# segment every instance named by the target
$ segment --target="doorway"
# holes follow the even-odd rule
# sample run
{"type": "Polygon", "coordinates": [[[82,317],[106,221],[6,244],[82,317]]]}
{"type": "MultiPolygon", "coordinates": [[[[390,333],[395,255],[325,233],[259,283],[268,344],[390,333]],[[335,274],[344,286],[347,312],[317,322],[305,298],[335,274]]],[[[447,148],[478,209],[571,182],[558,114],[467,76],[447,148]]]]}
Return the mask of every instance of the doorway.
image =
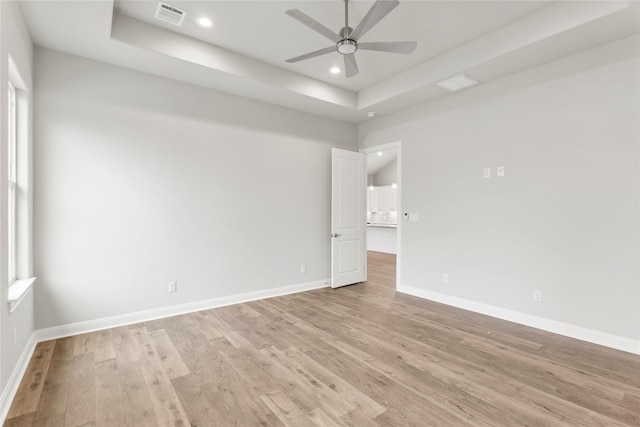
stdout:
{"type": "Polygon", "coordinates": [[[402,227],[401,202],[402,185],[401,180],[401,141],[365,148],[359,150],[366,155],[367,189],[367,231],[366,236],[367,258],[372,261],[367,263],[367,269],[375,268],[376,260],[380,260],[387,264],[395,262],[395,288],[400,284],[401,234],[402,227]]]}

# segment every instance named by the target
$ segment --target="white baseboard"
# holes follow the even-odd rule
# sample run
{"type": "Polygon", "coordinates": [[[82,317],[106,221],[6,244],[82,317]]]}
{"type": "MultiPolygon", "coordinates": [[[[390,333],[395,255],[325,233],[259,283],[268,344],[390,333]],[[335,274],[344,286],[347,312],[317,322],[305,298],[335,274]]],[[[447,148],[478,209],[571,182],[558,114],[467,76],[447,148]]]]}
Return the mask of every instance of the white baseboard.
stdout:
{"type": "Polygon", "coordinates": [[[317,289],[329,286],[330,280],[324,280],[293,285],[240,294],[183,304],[165,307],[144,311],[75,323],[48,328],[34,331],[35,341],[40,342],[85,333],[127,325],[209,309],[256,300],[269,298],[317,289]]]}
{"type": "Polygon", "coordinates": [[[21,381],[26,371],[35,349],[37,342],[35,339],[35,335],[33,332],[29,338],[17,363],[0,397],[0,424],[3,424],[7,416],[14,398],[18,390],[21,381]]]}
{"type": "Polygon", "coordinates": [[[640,341],[589,329],[569,324],[522,313],[474,301],[446,295],[425,290],[405,285],[398,285],[396,289],[399,292],[478,313],[528,326],[565,336],[640,355],[640,341]]]}

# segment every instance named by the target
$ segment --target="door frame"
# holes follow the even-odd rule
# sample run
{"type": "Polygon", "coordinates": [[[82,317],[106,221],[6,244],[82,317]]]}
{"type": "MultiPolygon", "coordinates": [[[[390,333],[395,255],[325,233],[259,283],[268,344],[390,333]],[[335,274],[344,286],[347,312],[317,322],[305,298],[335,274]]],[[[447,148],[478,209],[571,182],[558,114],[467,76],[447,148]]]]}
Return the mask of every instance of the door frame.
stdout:
{"type": "Polygon", "coordinates": [[[398,213],[398,218],[396,240],[396,281],[395,286],[396,290],[401,284],[401,240],[403,220],[404,216],[401,214],[402,202],[402,149],[402,141],[399,140],[394,142],[368,147],[362,148],[358,151],[366,155],[374,152],[392,149],[397,149],[396,172],[396,181],[398,188],[398,193],[396,210],[398,213]]]}

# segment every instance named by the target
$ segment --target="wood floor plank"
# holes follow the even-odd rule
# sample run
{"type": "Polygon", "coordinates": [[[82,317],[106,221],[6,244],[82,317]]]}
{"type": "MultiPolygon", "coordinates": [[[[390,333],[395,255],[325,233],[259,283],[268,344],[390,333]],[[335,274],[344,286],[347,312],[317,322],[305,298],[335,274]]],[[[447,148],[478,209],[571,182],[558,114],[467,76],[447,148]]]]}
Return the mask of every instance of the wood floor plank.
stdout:
{"type": "Polygon", "coordinates": [[[45,384],[47,374],[55,345],[56,341],[47,341],[38,344],[35,349],[22,381],[10,408],[7,419],[15,418],[27,414],[34,413],[37,409],[41,394],[45,384]]]}
{"type": "Polygon", "coordinates": [[[110,359],[96,363],[95,376],[96,400],[95,419],[96,425],[108,427],[122,427],[125,423],[123,395],[119,377],[117,361],[114,359],[110,359]]]}
{"type": "Polygon", "coordinates": [[[132,427],[154,427],[159,425],[148,387],[139,364],[129,364],[122,366],[119,363],[119,376],[123,398],[124,421],[123,426],[132,427]]]}
{"type": "Polygon", "coordinates": [[[76,335],[74,342],[75,343],[74,350],[74,356],[76,356],[87,353],[93,352],[95,347],[95,335],[91,333],[85,333],[87,334],[76,335]]]}
{"type": "Polygon", "coordinates": [[[172,379],[189,374],[189,370],[170,338],[164,329],[160,329],[149,332],[155,349],[162,362],[165,371],[168,377],[172,379]]]}
{"type": "Polygon", "coordinates": [[[338,421],[334,419],[325,411],[321,408],[317,408],[307,413],[307,415],[314,425],[320,427],[339,427],[343,425],[343,423],[339,423],[338,421]]]}
{"type": "Polygon", "coordinates": [[[289,371],[289,376],[292,382],[296,383],[303,394],[309,397],[309,401],[314,402],[311,406],[305,405],[305,411],[312,410],[317,406],[325,408],[331,416],[338,418],[351,411],[358,408],[353,403],[344,400],[328,386],[321,382],[306,369],[275,348],[270,348],[261,350],[273,363],[289,371]]]}
{"type": "Polygon", "coordinates": [[[365,427],[388,426],[585,426],[640,426],[640,356],[634,355],[395,292],[395,255],[369,252],[367,282],[338,289],[326,288],[234,305],[39,343],[14,400],[4,426],[121,426],[125,427],[168,426],[198,427],[217,426],[342,426],[365,427]]]}
{"type": "Polygon", "coordinates": [[[152,322],[153,330],[164,329],[171,340],[177,351],[181,354],[188,354],[194,351],[205,341],[207,341],[211,330],[207,327],[202,327],[202,313],[207,313],[207,310],[197,315],[193,314],[181,315],[159,320],[152,322]]]}
{"type": "MultiPolygon", "coordinates": [[[[424,379],[425,375],[422,371],[416,370],[408,374],[401,368],[394,366],[397,357],[392,354],[390,359],[382,352],[378,350],[374,350],[368,343],[355,335],[349,335],[349,339],[332,340],[327,337],[327,342],[334,346],[339,350],[345,353],[354,355],[360,363],[363,363],[375,370],[386,375],[404,385],[411,386],[416,379],[424,379]]],[[[451,424],[464,425],[464,415],[461,419],[456,412],[449,412],[444,408],[438,404],[440,399],[433,400],[425,399],[423,406],[429,406],[430,418],[433,422],[433,425],[447,425],[451,424]]],[[[306,328],[315,329],[311,322],[303,322],[306,328]]],[[[317,330],[316,333],[325,336],[333,336],[324,331],[317,330]]],[[[341,335],[344,331],[333,330],[333,334],[341,335]]],[[[428,392],[422,395],[423,398],[430,396],[428,392]]],[[[330,329],[336,329],[332,326],[326,326],[330,329]]],[[[419,382],[418,386],[423,385],[419,382]]]]}
{"type": "Polygon", "coordinates": [[[64,338],[56,341],[52,357],[35,418],[39,424],[55,424],[57,419],[61,418],[63,423],[68,400],[70,379],[74,356],[75,339],[68,338],[64,338]],[[53,417],[61,414],[63,417],[53,417]]]}
{"type": "Polygon", "coordinates": [[[580,371],[540,358],[534,354],[528,353],[512,348],[508,349],[491,342],[468,339],[460,343],[470,345],[476,349],[482,349],[488,357],[502,356],[501,359],[518,357],[519,363],[507,364],[502,363],[500,371],[508,376],[521,375],[528,376],[522,381],[528,385],[544,392],[580,406],[592,406],[593,410],[608,417],[632,424],[640,425],[640,413],[636,411],[629,411],[622,405],[625,394],[633,389],[627,385],[613,382],[606,378],[589,376],[580,371]],[[611,405],[612,401],[616,405],[611,405]]]}
{"type": "MultiPolygon", "coordinates": [[[[345,339],[357,347],[375,349],[374,354],[395,356],[383,362],[375,360],[370,364],[384,372],[391,372],[391,377],[403,384],[410,384],[418,378],[419,382],[414,386],[422,388],[421,394],[438,406],[458,416],[465,417],[466,415],[441,395],[435,396],[430,396],[430,387],[422,387],[432,382],[431,378],[435,376],[434,381],[446,384],[453,383],[460,389],[453,392],[461,396],[467,395],[467,407],[470,403],[469,397],[474,398],[479,396],[496,395],[496,391],[492,388],[486,386],[487,382],[481,381],[470,383],[475,387],[470,390],[465,389],[468,385],[465,374],[458,372],[456,367],[448,366],[443,357],[448,357],[444,352],[436,353],[438,348],[428,347],[426,353],[415,352],[408,352],[402,349],[407,347],[407,343],[399,345],[387,341],[391,336],[376,337],[362,331],[347,331],[345,339]],[[429,355],[435,352],[439,357],[435,359],[429,355]]],[[[506,392],[501,400],[502,405],[510,408],[511,417],[522,417],[524,423],[543,424],[551,424],[562,423],[564,419],[539,411],[518,413],[519,403],[510,399],[511,393],[506,392]]],[[[480,366],[470,365],[467,372],[475,372],[480,366]]],[[[477,402],[476,413],[479,414],[477,407],[485,407],[481,402],[477,402]]],[[[420,348],[417,342],[412,346],[420,348]]],[[[496,386],[501,385],[496,381],[496,386]]],[[[476,419],[474,423],[480,421],[476,419]]]]}
{"type": "Polygon", "coordinates": [[[242,329],[245,325],[239,320],[234,317],[224,317],[220,314],[215,314],[218,312],[214,310],[210,310],[206,312],[207,322],[213,325],[226,339],[228,341],[237,348],[250,346],[250,343],[237,331],[239,330],[235,328],[229,323],[234,323],[242,329]]]}
{"type": "Polygon", "coordinates": [[[59,413],[46,418],[37,419],[34,423],[34,427],[63,427],[65,424],[65,413],[59,413]]]}
{"type": "Polygon", "coordinates": [[[276,393],[286,388],[289,398],[294,401],[297,406],[306,410],[312,401],[302,388],[291,385],[292,377],[280,366],[275,364],[253,346],[236,347],[225,339],[216,340],[216,348],[222,356],[227,366],[231,367],[232,372],[229,376],[234,378],[233,383],[241,387],[229,387],[225,392],[223,397],[240,412],[246,414],[246,418],[251,424],[260,425],[270,418],[278,420],[277,416],[272,412],[261,399],[261,395],[276,393]]]}
{"type": "Polygon", "coordinates": [[[65,419],[65,426],[73,427],[82,426],[95,421],[95,405],[96,401],[95,382],[95,365],[94,354],[91,352],[80,352],[74,357],[70,371],[69,387],[67,405],[65,419]]]}
{"type": "Polygon", "coordinates": [[[27,414],[16,417],[9,419],[4,423],[4,427],[32,427],[34,421],[35,413],[32,412],[27,414]]]}
{"type": "Polygon", "coordinates": [[[356,388],[296,348],[293,347],[283,352],[288,358],[307,369],[309,373],[320,381],[328,386],[330,390],[334,391],[340,399],[353,405],[354,409],[359,411],[369,418],[374,418],[386,411],[386,408],[372,399],[366,394],[356,388]]]}
{"type": "Polygon", "coordinates": [[[318,403],[313,389],[306,387],[306,383],[285,367],[273,361],[260,350],[244,348],[237,348],[224,339],[216,341],[216,347],[223,356],[227,366],[231,367],[238,379],[242,378],[246,381],[262,376],[269,379],[269,384],[262,379],[255,391],[258,395],[271,393],[280,389],[285,391],[291,400],[305,411],[318,407],[318,403]]]}
{"type": "Polygon", "coordinates": [[[209,319],[209,316],[204,312],[198,312],[194,314],[198,320],[198,325],[200,325],[201,330],[205,337],[209,340],[214,340],[223,337],[223,334],[217,329],[215,327],[209,319]]]}
{"type": "MultiPolygon", "coordinates": [[[[238,333],[253,344],[257,348],[261,348],[273,346],[281,350],[287,349],[292,346],[292,336],[287,333],[288,323],[282,319],[275,319],[261,314],[260,316],[247,317],[242,319],[242,322],[245,327],[238,330],[238,333]]],[[[254,310],[260,310],[260,307],[256,305],[254,310]]]]}
{"type": "Polygon", "coordinates": [[[216,349],[215,341],[205,341],[188,353],[182,353],[182,357],[183,361],[189,370],[189,374],[177,378],[172,380],[172,384],[180,384],[187,388],[200,386],[218,380],[223,372],[225,361],[216,349]]]}
{"type": "Polygon", "coordinates": [[[112,342],[117,361],[119,366],[122,367],[129,365],[136,365],[140,363],[140,360],[138,350],[135,345],[132,338],[130,328],[126,326],[112,329],[112,342]]]}
{"type": "Polygon", "coordinates": [[[39,421],[53,416],[59,414],[64,414],[66,410],[69,394],[69,381],[57,384],[53,383],[45,385],[35,418],[39,421]]]}
{"type": "Polygon", "coordinates": [[[313,426],[314,422],[283,393],[280,391],[278,392],[261,396],[262,399],[265,403],[282,422],[285,426],[296,427],[313,426]]]}
{"type": "Polygon", "coordinates": [[[112,330],[108,329],[107,330],[99,331],[93,333],[94,347],[95,359],[96,363],[102,362],[116,358],[115,349],[113,343],[113,334],[112,330]]]}
{"type": "MultiPolygon", "coordinates": [[[[173,384],[179,395],[191,423],[200,427],[205,426],[220,426],[245,425],[280,425],[276,422],[268,422],[269,414],[263,408],[249,407],[257,397],[248,400],[245,394],[237,390],[242,384],[242,388],[248,388],[241,375],[237,371],[218,350],[223,342],[233,352],[239,352],[223,338],[217,340],[207,342],[201,349],[198,355],[194,357],[198,364],[196,369],[192,369],[190,374],[173,380],[173,384]],[[250,419],[252,424],[247,424],[250,419]]],[[[192,360],[185,362],[193,367],[192,360]]],[[[263,402],[257,402],[263,406],[263,402]]]]}
{"type": "MultiPolygon", "coordinates": [[[[192,426],[203,427],[214,427],[224,425],[227,420],[219,414],[220,410],[220,405],[211,403],[202,391],[200,386],[184,386],[182,381],[174,382],[175,391],[180,397],[181,402],[184,409],[192,426]]],[[[234,425],[230,423],[229,425],[234,425]]]]}
{"type": "Polygon", "coordinates": [[[70,337],[66,337],[56,340],[55,341],[55,345],[52,357],[53,360],[72,360],[74,355],[75,344],[76,336],[72,336],[70,337]]]}
{"type": "Polygon", "coordinates": [[[158,422],[161,425],[174,426],[178,427],[190,425],[181,403],[177,396],[169,378],[163,367],[161,360],[153,346],[152,340],[146,328],[132,328],[131,334],[134,344],[138,350],[138,358],[146,360],[140,366],[158,422]]]}
{"type": "MultiPolygon", "coordinates": [[[[615,406],[615,411],[609,411],[608,404],[617,395],[621,399],[625,391],[623,387],[616,390],[615,386],[607,390],[607,380],[604,385],[588,377],[580,374],[580,385],[573,386],[568,382],[564,385],[562,397],[579,405],[584,399],[588,399],[596,407],[594,408],[612,418],[631,423],[638,423],[638,415],[626,410],[621,406],[615,406]]],[[[529,377],[525,383],[529,386],[534,383],[539,390],[553,395],[555,390],[547,384],[557,384],[563,382],[563,378],[569,378],[577,376],[578,372],[548,363],[538,363],[536,356],[511,348],[509,354],[503,354],[504,358],[498,360],[504,360],[515,353],[521,357],[511,373],[514,377],[526,373],[529,377]],[[553,382],[549,382],[549,376],[556,374],[553,382]],[[533,369],[536,365],[540,369],[533,369]]],[[[379,339],[392,341],[398,348],[409,347],[420,348],[420,343],[413,340],[402,339],[401,335],[392,335],[382,334],[379,339]]],[[[491,355],[487,354],[476,366],[470,365],[470,369],[488,368],[496,360],[493,356],[502,351],[500,345],[491,345],[491,355]]],[[[350,318],[350,324],[364,332],[375,333],[376,329],[375,325],[360,322],[350,318]]],[[[489,345],[491,341],[476,339],[472,334],[459,343],[463,345],[471,341],[482,343],[480,345],[489,345]]],[[[501,363],[496,365],[495,373],[503,373],[503,369],[509,369],[509,364],[501,363]]],[[[375,339],[370,336],[365,340],[369,345],[375,339]]],[[[468,356],[474,353],[468,348],[464,351],[468,356]]],[[[436,352],[433,348],[424,347],[425,351],[436,352]]],[[[325,305],[322,309],[314,308],[310,311],[316,311],[326,309],[325,305]]],[[[391,352],[392,348],[388,348],[385,352],[391,352]]],[[[616,402],[620,404],[620,399],[616,402]]]]}
{"type": "MultiPolygon", "coordinates": [[[[306,353],[310,357],[330,370],[384,406],[388,410],[376,418],[387,420],[389,425],[420,425],[423,421],[422,412],[436,413],[441,409],[427,410],[432,407],[433,403],[422,397],[421,389],[412,382],[404,384],[389,376],[390,370],[381,370],[370,364],[374,359],[368,358],[369,363],[361,363],[362,359],[358,356],[343,352],[328,344],[318,344],[306,353]],[[415,411],[416,406],[423,409],[420,411],[415,411]],[[391,423],[390,419],[398,422],[391,423]]],[[[493,417],[487,416],[488,422],[483,422],[482,413],[478,414],[470,410],[474,406],[465,404],[463,399],[458,405],[466,407],[468,411],[473,413],[473,426],[496,425],[495,420],[500,418],[500,411],[496,408],[491,408],[493,417]]],[[[434,395],[439,396],[446,391],[447,384],[440,382],[434,382],[430,385],[437,391],[434,395]]],[[[351,423],[356,421],[355,413],[342,418],[346,422],[351,423]]]]}

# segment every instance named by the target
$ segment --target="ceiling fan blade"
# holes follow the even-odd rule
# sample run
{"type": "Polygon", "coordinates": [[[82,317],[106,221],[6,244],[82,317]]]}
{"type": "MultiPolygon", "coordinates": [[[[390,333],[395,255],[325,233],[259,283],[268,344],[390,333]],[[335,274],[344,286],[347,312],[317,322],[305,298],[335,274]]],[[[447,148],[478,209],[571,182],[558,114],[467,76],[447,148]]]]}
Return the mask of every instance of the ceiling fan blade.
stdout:
{"type": "Polygon", "coordinates": [[[341,37],[336,33],[314,19],[297,9],[293,9],[285,11],[285,13],[308,27],[317,32],[336,43],[340,41],[341,37]]]}
{"type": "Polygon", "coordinates": [[[355,56],[354,54],[350,54],[348,55],[344,55],[345,74],[347,78],[357,75],[359,72],[355,56]]]}
{"type": "Polygon", "coordinates": [[[325,48],[315,51],[302,55],[292,58],[286,60],[286,62],[291,63],[293,63],[308,59],[319,56],[329,53],[334,52],[336,52],[336,48],[335,46],[332,46],[325,48]]]}
{"type": "Polygon", "coordinates": [[[377,0],[358,25],[349,36],[349,38],[356,41],[360,38],[395,8],[399,5],[399,0],[377,0]]]}
{"type": "Polygon", "coordinates": [[[413,41],[394,41],[390,42],[368,42],[358,43],[358,49],[367,50],[389,52],[396,53],[409,54],[413,53],[417,46],[417,42],[413,41]]]}

